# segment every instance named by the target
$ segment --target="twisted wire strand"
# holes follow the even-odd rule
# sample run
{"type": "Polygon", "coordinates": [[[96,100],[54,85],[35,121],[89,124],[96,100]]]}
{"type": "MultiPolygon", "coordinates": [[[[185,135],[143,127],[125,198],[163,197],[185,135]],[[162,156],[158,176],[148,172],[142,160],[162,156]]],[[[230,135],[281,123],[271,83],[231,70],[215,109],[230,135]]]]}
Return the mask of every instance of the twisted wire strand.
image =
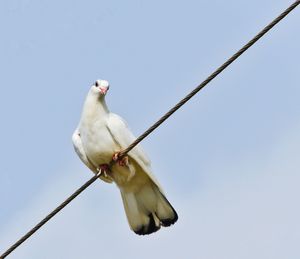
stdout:
{"type": "MultiPolygon", "coordinates": [[[[171,109],[164,115],[155,123],[141,135],[131,144],[125,149],[120,152],[118,156],[118,160],[125,156],[129,152],[152,132],[157,128],[174,113],[180,108],[211,81],[217,76],[240,56],[248,49],[253,45],[264,35],[286,16],[295,8],[300,4],[300,0],[297,0],[292,4],[269,24],[264,28],[254,37],[245,45],[232,56],[200,84],[185,97],[180,101],[171,109]]],[[[100,175],[101,175],[102,171],[100,171],[78,189],[62,203],[50,213],[42,220],[35,226],[23,236],[14,244],[5,251],[0,257],[0,259],[3,259],[11,253],[31,236],[54,216],[66,206],[88,187],[97,180],[100,175]]],[[[117,161],[112,161],[109,166],[111,166],[117,161]]]]}
{"type": "Polygon", "coordinates": [[[35,226],[23,236],[0,256],[0,259],[3,259],[19,246],[31,236],[54,216],[66,206],[82,192],[94,182],[98,179],[102,172],[100,171],[96,174],[83,185],[79,188],[70,196],[56,208],[35,226]]]}
{"type": "Polygon", "coordinates": [[[265,34],[272,28],[288,14],[295,8],[299,5],[300,1],[296,1],[283,12],[262,30],[255,36],[245,45],[233,55],[224,63],[218,68],[200,84],[192,91],[164,115],[155,123],[141,135],[131,144],[125,149],[119,153],[119,157],[123,157],[139,143],[158,127],[167,119],[180,108],[189,100],[208,84],[211,81],[216,77],[232,63],[241,55],[248,49],[253,45],[265,34]]]}

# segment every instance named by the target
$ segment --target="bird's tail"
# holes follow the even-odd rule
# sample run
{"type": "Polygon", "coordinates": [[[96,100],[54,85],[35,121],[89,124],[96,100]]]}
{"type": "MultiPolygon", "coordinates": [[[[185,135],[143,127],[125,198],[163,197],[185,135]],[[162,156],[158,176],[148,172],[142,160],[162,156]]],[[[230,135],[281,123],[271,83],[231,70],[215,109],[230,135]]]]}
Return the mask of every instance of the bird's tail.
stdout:
{"type": "Polygon", "coordinates": [[[169,226],[173,224],[177,221],[178,217],[177,213],[169,202],[156,185],[151,182],[147,182],[139,191],[135,193],[131,192],[127,192],[121,189],[121,193],[125,210],[130,227],[136,234],[143,235],[150,234],[159,230],[161,226],[169,226]]]}

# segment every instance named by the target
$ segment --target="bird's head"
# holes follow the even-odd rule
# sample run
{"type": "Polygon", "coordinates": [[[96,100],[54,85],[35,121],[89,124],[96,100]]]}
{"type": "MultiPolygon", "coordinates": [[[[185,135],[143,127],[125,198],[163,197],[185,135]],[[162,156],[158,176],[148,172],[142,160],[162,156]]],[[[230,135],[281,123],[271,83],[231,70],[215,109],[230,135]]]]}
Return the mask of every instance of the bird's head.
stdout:
{"type": "Polygon", "coordinates": [[[107,92],[109,89],[109,85],[108,81],[104,80],[96,80],[94,84],[92,85],[91,90],[92,93],[98,95],[100,97],[105,96],[107,92]]]}

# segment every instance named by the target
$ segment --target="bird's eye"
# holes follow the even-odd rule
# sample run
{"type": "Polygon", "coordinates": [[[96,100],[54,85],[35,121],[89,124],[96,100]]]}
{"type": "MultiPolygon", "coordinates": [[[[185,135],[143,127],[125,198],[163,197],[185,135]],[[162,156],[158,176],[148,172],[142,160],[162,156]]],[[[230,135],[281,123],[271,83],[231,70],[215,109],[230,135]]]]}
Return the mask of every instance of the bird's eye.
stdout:
{"type": "Polygon", "coordinates": [[[100,86],[99,85],[98,81],[96,81],[95,84],[96,87],[100,86]]]}

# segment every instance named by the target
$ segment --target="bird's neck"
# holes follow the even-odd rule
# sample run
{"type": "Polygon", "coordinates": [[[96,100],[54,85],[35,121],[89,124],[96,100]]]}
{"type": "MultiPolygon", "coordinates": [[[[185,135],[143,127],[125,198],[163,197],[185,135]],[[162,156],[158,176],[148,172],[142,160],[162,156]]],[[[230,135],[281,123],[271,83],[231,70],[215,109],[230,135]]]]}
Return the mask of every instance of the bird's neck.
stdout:
{"type": "Polygon", "coordinates": [[[98,96],[95,96],[91,95],[93,96],[88,96],[85,101],[81,118],[81,123],[85,123],[87,121],[93,121],[98,118],[106,116],[109,112],[108,108],[105,101],[104,97],[99,97],[103,99],[101,99],[100,100],[98,96]]]}

